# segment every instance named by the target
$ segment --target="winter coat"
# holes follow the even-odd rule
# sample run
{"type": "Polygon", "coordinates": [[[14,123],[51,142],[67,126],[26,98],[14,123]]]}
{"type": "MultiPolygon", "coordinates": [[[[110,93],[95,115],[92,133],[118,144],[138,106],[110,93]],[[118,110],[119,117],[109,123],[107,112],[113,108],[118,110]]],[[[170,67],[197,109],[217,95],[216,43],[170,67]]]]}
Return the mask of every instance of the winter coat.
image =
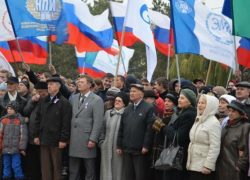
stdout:
{"type": "Polygon", "coordinates": [[[250,125],[246,119],[241,119],[241,120],[237,122],[230,126],[226,125],[222,130],[221,143],[221,147],[220,154],[217,161],[216,168],[216,179],[219,180],[241,180],[245,179],[248,169],[248,157],[249,159],[248,150],[248,143],[249,129],[250,125]],[[244,151],[243,155],[239,158],[239,151],[244,151]],[[236,169],[236,165],[241,171],[239,173],[236,169]]]}
{"type": "Polygon", "coordinates": [[[70,133],[70,122],[72,115],[72,109],[70,104],[69,101],[62,96],[59,92],[51,101],[50,96],[51,95],[49,95],[43,99],[39,105],[36,116],[35,121],[34,137],[40,139],[40,144],[44,146],[50,146],[57,147],[59,146],[59,142],[67,142],[69,141],[70,133]]]}
{"type": "MultiPolygon", "coordinates": [[[[155,143],[157,144],[154,144],[158,147],[163,147],[164,145],[165,138],[166,134],[165,135],[163,131],[160,131],[162,132],[156,133],[155,143]]],[[[178,117],[178,116],[175,112],[172,116],[164,117],[162,120],[165,125],[170,126],[173,124],[178,117]]],[[[166,148],[172,143],[170,142],[165,142],[167,143],[165,148],[166,148]]]]}
{"type": "MultiPolygon", "coordinates": [[[[10,100],[7,92],[5,95],[0,97],[0,103],[1,117],[2,117],[7,114],[7,107],[6,109],[7,104],[11,101],[10,100]]],[[[27,103],[27,100],[26,99],[22,97],[17,93],[16,101],[18,102],[19,106],[19,113],[23,116],[24,116],[23,111],[23,110],[27,103]]]]}
{"type": "Polygon", "coordinates": [[[34,138],[35,122],[36,115],[39,107],[39,103],[41,102],[37,102],[30,100],[27,104],[23,111],[24,112],[24,116],[29,117],[28,128],[28,143],[31,144],[35,145],[34,140],[35,136],[34,138]]]}
{"type": "Polygon", "coordinates": [[[171,126],[165,126],[161,129],[161,133],[164,133],[167,137],[167,143],[168,145],[172,143],[174,138],[175,133],[178,133],[178,142],[180,147],[183,147],[184,156],[183,158],[183,162],[182,164],[185,171],[185,168],[187,160],[187,151],[190,140],[189,137],[190,128],[191,129],[193,125],[197,114],[196,109],[190,106],[185,108],[180,112],[178,117],[171,126]]]}
{"type": "Polygon", "coordinates": [[[105,114],[102,131],[99,144],[103,143],[101,147],[101,176],[100,180],[123,180],[125,176],[124,171],[124,166],[123,155],[118,155],[116,152],[117,146],[116,144],[117,140],[118,132],[120,125],[121,115],[123,114],[124,110],[125,109],[122,109],[118,111],[114,108],[115,109],[108,110],[105,114]]]}
{"type": "Polygon", "coordinates": [[[248,118],[249,123],[250,121],[250,98],[248,97],[244,103],[246,107],[245,108],[244,110],[248,118]]]}
{"type": "Polygon", "coordinates": [[[188,158],[186,168],[188,170],[200,172],[202,171],[203,167],[205,167],[215,172],[215,167],[216,161],[219,155],[220,149],[221,128],[219,120],[214,116],[218,110],[219,102],[217,98],[205,94],[207,104],[203,114],[201,116],[197,116],[194,124],[190,131],[189,135],[190,139],[190,142],[188,150],[188,158]]]}
{"type": "Polygon", "coordinates": [[[118,136],[117,143],[117,149],[121,149],[125,152],[137,154],[141,154],[142,149],[143,147],[149,149],[153,143],[154,137],[154,132],[152,128],[154,111],[155,111],[153,106],[142,99],[138,106],[137,106],[135,110],[134,109],[134,104],[129,104],[122,115],[118,136]]]}
{"type": "Polygon", "coordinates": [[[0,129],[0,149],[2,150],[2,154],[13,154],[20,153],[21,150],[25,150],[27,146],[28,136],[27,126],[26,125],[23,117],[18,113],[17,113],[13,115],[8,115],[4,116],[1,120],[0,129]]]}

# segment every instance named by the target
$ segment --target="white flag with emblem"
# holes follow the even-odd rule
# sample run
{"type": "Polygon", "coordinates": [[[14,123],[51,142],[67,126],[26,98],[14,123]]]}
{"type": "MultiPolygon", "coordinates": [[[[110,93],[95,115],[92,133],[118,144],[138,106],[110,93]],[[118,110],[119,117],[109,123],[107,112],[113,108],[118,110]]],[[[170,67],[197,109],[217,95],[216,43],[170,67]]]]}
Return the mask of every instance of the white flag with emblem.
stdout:
{"type": "Polygon", "coordinates": [[[155,48],[154,40],[151,28],[151,23],[150,18],[148,13],[148,9],[145,0],[128,0],[127,10],[125,20],[125,26],[133,29],[133,34],[143,42],[144,42],[146,46],[147,62],[147,78],[149,82],[150,82],[157,63],[156,49],[155,48]]]}
{"type": "Polygon", "coordinates": [[[15,39],[14,32],[13,34],[13,29],[11,23],[5,2],[5,0],[0,0],[0,17],[1,21],[0,28],[0,41],[7,41],[15,39]]]}

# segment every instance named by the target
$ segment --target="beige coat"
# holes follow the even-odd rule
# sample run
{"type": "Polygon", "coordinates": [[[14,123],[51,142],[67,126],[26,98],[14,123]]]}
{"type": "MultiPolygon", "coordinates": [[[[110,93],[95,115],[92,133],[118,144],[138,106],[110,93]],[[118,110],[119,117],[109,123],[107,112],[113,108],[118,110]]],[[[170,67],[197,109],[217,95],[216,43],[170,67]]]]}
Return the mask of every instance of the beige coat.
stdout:
{"type": "Polygon", "coordinates": [[[194,124],[190,132],[190,142],[188,151],[187,170],[195,171],[200,172],[202,171],[203,167],[205,167],[213,171],[215,170],[216,161],[220,151],[221,126],[217,118],[214,116],[218,109],[219,103],[217,98],[210,96],[206,95],[207,104],[206,108],[202,116],[198,115],[194,124]]]}

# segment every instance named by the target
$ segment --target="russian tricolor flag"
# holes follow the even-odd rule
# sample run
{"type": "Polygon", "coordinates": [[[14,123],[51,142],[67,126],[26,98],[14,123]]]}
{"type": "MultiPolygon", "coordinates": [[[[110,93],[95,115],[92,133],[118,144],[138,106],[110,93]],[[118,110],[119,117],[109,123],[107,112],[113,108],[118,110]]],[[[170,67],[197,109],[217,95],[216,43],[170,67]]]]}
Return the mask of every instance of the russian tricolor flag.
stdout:
{"type": "MultiPolygon", "coordinates": [[[[2,52],[2,53],[9,62],[22,62],[22,60],[19,52],[15,50],[11,50],[9,45],[7,41],[2,41],[4,42],[0,42],[0,52],[2,52]],[[15,61],[13,58],[14,55],[15,61]],[[12,55],[13,53],[13,57],[12,55]]],[[[46,58],[40,58],[35,56],[32,52],[22,51],[22,54],[24,58],[25,63],[30,64],[36,64],[41,65],[46,64],[46,58]]]]}
{"type": "MultiPolygon", "coordinates": [[[[169,41],[170,33],[170,21],[169,17],[160,13],[155,11],[149,10],[149,14],[151,21],[151,28],[153,32],[154,36],[155,45],[158,50],[162,53],[168,55],[169,51],[168,48],[170,47],[169,45],[170,39],[169,41]]],[[[126,7],[124,4],[115,2],[110,2],[110,5],[114,23],[115,29],[116,37],[120,45],[120,42],[122,34],[123,26],[125,18],[126,11],[126,7]]],[[[129,27],[126,27],[124,37],[123,46],[132,46],[135,42],[140,40],[133,34],[133,29],[129,27]]],[[[171,45],[170,56],[173,56],[173,50],[171,45]]]]}
{"type": "Polygon", "coordinates": [[[76,46],[78,52],[94,52],[104,50],[111,54],[117,54],[117,52],[113,52],[111,48],[113,41],[113,30],[111,24],[108,19],[109,14],[108,10],[105,11],[100,15],[93,16],[90,12],[88,7],[85,3],[80,0],[64,0],[64,8],[66,13],[67,19],[67,23],[69,31],[69,37],[67,43],[72,44],[76,46]]]}
{"type": "MultiPolygon", "coordinates": [[[[34,56],[35,56],[39,58],[47,58],[48,54],[47,43],[47,38],[46,36],[42,36],[40,37],[34,37],[18,38],[18,41],[22,52],[30,52],[34,54],[34,56]]],[[[13,41],[8,41],[10,49],[13,51],[18,51],[18,47],[17,46],[16,40],[11,40],[13,41]]]]}
{"type": "Polygon", "coordinates": [[[250,40],[246,38],[241,38],[239,42],[239,48],[238,46],[237,51],[238,63],[247,68],[250,68],[250,40]]]}
{"type": "MultiPolygon", "coordinates": [[[[86,57],[86,52],[81,52],[83,53],[78,52],[76,48],[75,50],[76,50],[77,63],[78,63],[79,74],[82,74],[84,70],[84,73],[90,75],[90,76],[95,78],[98,77],[103,77],[105,73],[104,72],[97,69],[87,63],[86,62],[85,55],[86,57]]],[[[97,54],[98,53],[95,53],[95,57],[97,54]]]]}
{"type": "MultiPolygon", "coordinates": [[[[237,53],[238,63],[245,67],[250,68],[250,39],[244,38],[235,38],[238,40],[236,40],[237,42],[236,43],[238,47],[237,48],[237,53]]],[[[228,17],[232,19],[232,11],[231,0],[225,0],[224,3],[222,11],[223,14],[228,17]]]]}

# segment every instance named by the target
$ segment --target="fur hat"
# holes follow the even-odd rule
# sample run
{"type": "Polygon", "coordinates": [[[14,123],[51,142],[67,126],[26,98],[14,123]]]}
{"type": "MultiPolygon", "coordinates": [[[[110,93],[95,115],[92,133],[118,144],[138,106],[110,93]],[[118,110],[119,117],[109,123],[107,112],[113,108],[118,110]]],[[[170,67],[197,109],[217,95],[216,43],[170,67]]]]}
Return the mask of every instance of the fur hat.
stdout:
{"type": "Polygon", "coordinates": [[[115,95],[119,92],[120,92],[120,89],[119,89],[115,87],[112,87],[108,89],[106,93],[107,98],[108,100],[113,99],[115,99],[115,95]]]}
{"type": "Polygon", "coordinates": [[[129,96],[124,92],[119,92],[115,95],[115,99],[116,97],[120,97],[122,99],[124,104],[126,105],[124,106],[127,106],[130,100],[129,96]]]}

